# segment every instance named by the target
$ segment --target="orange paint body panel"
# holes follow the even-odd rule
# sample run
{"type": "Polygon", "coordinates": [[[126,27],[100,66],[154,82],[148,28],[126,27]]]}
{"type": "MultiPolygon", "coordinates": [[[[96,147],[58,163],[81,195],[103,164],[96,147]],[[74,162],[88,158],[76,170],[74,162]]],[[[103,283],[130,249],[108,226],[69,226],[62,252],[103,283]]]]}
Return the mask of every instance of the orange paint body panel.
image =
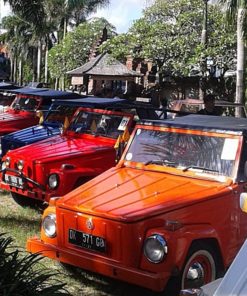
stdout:
{"type": "Polygon", "coordinates": [[[119,164],[86,183],[75,190],[58,199],[50,201],[50,205],[43,214],[43,222],[51,215],[56,221],[56,234],[50,238],[47,234],[47,230],[43,225],[40,238],[30,238],[27,243],[27,250],[33,253],[40,252],[45,256],[120,280],[156,291],[164,290],[170,278],[182,273],[190,250],[195,244],[208,245],[217,253],[217,257],[223,269],[229,266],[247,235],[247,218],[239,206],[239,195],[246,190],[246,178],[243,165],[246,161],[245,144],[247,125],[242,119],[234,119],[228,123],[224,118],[222,123],[213,117],[210,123],[204,124],[209,116],[199,116],[196,123],[193,116],[186,118],[178,118],[173,121],[151,122],[143,122],[137,125],[131,137],[119,164]],[[147,241],[157,235],[165,241],[164,256],[157,262],[147,252],[147,241]]]}

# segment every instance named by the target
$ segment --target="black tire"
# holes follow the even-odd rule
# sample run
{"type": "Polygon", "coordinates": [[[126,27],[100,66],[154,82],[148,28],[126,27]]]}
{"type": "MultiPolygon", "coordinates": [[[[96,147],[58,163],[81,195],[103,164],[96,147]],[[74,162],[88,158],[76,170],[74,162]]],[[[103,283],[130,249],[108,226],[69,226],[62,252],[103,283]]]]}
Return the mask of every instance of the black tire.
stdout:
{"type": "Polygon", "coordinates": [[[27,207],[40,210],[41,211],[43,211],[47,205],[42,201],[36,200],[25,196],[14,192],[11,192],[11,195],[15,202],[19,205],[23,207],[27,207]]]}
{"type": "Polygon", "coordinates": [[[182,289],[198,288],[216,279],[219,271],[219,265],[217,259],[216,254],[214,250],[210,245],[198,243],[193,245],[190,249],[186,258],[183,268],[180,272],[178,276],[169,280],[167,287],[165,291],[165,295],[179,295],[179,291],[182,289]]]}

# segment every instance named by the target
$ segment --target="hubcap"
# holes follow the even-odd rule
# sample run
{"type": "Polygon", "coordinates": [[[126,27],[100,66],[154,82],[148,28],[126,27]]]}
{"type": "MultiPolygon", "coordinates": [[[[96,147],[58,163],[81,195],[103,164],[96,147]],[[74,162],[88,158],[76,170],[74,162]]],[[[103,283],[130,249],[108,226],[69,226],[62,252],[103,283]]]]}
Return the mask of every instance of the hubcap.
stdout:
{"type": "Polygon", "coordinates": [[[183,288],[187,289],[192,288],[198,288],[214,279],[215,277],[215,271],[214,263],[211,259],[210,257],[204,256],[202,254],[198,255],[193,258],[190,262],[188,262],[187,266],[184,271],[183,284],[182,283],[183,288]]]}

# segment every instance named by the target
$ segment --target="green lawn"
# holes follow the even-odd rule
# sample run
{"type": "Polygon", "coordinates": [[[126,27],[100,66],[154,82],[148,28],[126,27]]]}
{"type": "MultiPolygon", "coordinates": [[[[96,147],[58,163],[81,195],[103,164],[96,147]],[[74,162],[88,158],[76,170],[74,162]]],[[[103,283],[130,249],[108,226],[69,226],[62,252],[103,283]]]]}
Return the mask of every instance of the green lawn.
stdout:
{"type": "MultiPolygon", "coordinates": [[[[84,271],[78,269],[74,270],[67,270],[57,262],[46,258],[41,261],[41,268],[49,269],[52,271],[59,273],[59,280],[66,283],[67,283],[66,289],[74,296],[108,295],[117,296],[152,295],[154,294],[146,290],[107,278],[84,271]]],[[[39,236],[40,223],[41,219],[41,214],[34,210],[27,208],[23,208],[15,203],[9,194],[5,192],[0,192],[0,233],[6,233],[6,235],[12,237],[14,241],[14,245],[18,247],[21,250],[25,250],[26,240],[27,238],[35,235],[39,236]]]]}

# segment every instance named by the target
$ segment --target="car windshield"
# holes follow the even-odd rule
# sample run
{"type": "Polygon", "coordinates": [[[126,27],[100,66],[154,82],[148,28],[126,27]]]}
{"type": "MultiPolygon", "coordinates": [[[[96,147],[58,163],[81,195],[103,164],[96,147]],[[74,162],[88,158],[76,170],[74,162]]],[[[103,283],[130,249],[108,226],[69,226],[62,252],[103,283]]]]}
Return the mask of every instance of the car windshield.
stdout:
{"type": "Polygon", "coordinates": [[[0,97],[0,105],[4,106],[8,106],[12,103],[13,99],[13,97],[9,97],[11,96],[7,97],[0,97]]]}
{"type": "Polygon", "coordinates": [[[48,123],[61,123],[63,124],[67,117],[67,120],[70,120],[77,109],[79,107],[73,106],[68,106],[58,105],[54,105],[47,115],[46,119],[45,117],[45,122],[48,123]]]}
{"type": "Polygon", "coordinates": [[[125,156],[126,160],[134,162],[140,162],[146,165],[153,164],[176,167],[181,168],[184,172],[192,169],[204,171],[208,173],[215,173],[226,176],[232,176],[239,142],[238,137],[230,138],[229,136],[221,134],[221,136],[211,136],[208,134],[194,134],[186,132],[183,133],[175,131],[165,131],[155,130],[137,129],[132,142],[125,156]]]}
{"type": "Polygon", "coordinates": [[[77,133],[82,134],[84,133],[109,137],[117,139],[120,134],[122,134],[129,121],[129,117],[123,115],[105,114],[94,112],[80,111],[72,120],[71,124],[68,129],[77,133]]]}
{"type": "Polygon", "coordinates": [[[37,109],[39,102],[39,101],[33,98],[27,97],[20,97],[22,98],[17,98],[13,104],[13,108],[16,110],[22,110],[31,111],[35,111],[37,109]]]}

